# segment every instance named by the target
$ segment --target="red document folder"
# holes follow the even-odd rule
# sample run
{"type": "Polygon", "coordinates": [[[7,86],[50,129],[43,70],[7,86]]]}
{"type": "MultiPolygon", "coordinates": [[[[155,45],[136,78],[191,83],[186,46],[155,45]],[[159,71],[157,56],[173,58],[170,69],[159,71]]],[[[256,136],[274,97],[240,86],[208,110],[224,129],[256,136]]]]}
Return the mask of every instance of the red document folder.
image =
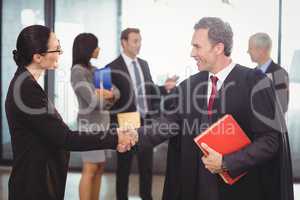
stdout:
{"type": "MultiPolygon", "coordinates": [[[[229,154],[239,150],[250,144],[251,142],[250,140],[231,115],[225,115],[206,130],[196,137],[194,139],[195,142],[203,152],[206,156],[208,153],[201,147],[201,143],[206,143],[210,147],[216,151],[223,155],[229,154]]],[[[243,176],[248,172],[244,173],[235,178],[230,177],[230,176],[227,172],[223,172],[219,174],[226,183],[231,185],[237,181],[243,176]]]]}

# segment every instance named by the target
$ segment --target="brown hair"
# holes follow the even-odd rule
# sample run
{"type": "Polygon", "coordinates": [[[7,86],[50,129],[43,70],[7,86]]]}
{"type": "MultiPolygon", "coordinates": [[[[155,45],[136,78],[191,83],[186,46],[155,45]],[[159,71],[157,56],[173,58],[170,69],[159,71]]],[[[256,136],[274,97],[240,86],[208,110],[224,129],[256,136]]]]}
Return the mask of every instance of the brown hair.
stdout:
{"type": "Polygon", "coordinates": [[[127,28],[121,32],[121,40],[128,40],[128,35],[133,32],[134,33],[140,34],[140,30],[136,28],[127,28]]]}

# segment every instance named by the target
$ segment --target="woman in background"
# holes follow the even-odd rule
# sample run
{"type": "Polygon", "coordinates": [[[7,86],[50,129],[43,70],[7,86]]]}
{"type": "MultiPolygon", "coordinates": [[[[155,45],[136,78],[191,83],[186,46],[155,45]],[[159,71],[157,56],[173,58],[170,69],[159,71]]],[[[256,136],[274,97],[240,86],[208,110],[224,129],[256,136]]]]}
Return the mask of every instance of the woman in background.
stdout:
{"type": "Polygon", "coordinates": [[[47,27],[39,25],[33,25],[23,29],[19,35],[17,41],[16,48],[13,52],[15,61],[18,67],[14,76],[10,83],[5,103],[5,109],[8,122],[11,139],[13,155],[13,164],[9,182],[9,200],[63,200],[67,175],[69,158],[69,151],[86,151],[100,149],[112,149],[116,148],[118,144],[129,144],[134,141],[127,135],[121,133],[115,134],[115,130],[103,131],[98,131],[96,135],[88,132],[71,131],[64,122],[45,92],[40,86],[37,81],[45,70],[57,68],[60,55],[62,51],[55,34],[47,27]]]}
{"type": "MultiPolygon", "coordinates": [[[[95,88],[93,82],[93,75],[96,67],[92,66],[90,60],[98,58],[100,49],[98,46],[98,40],[95,35],[88,33],[81,33],[75,39],[73,45],[73,59],[71,71],[71,82],[79,103],[78,124],[78,129],[81,131],[97,131],[101,130],[103,131],[109,129],[110,121],[109,108],[119,99],[120,95],[119,91],[114,86],[112,90],[98,89],[95,88]]],[[[101,178],[103,173],[105,160],[105,154],[104,150],[92,151],[82,152],[83,168],[79,187],[80,199],[83,200],[98,200],[100,195],[101,178]]]]}

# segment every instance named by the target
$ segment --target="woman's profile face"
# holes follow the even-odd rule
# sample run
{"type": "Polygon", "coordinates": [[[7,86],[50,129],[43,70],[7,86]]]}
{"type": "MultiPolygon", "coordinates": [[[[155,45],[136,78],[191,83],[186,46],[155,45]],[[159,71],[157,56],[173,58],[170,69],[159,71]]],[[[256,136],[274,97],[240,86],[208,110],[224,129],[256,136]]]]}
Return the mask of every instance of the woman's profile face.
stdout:
{"type": "Polygon", "coordinates": [[[43,53],[41,59],[40,64],[43,69],[56,69],[58,66],[58,61],[62,52],[59,41],[56,37],[56,35],[52,32],[50,35],[48,43],[48,48],[47,52],[43,53]]]}
{"type": "Polygon", "coordinates": [[[92,57],[90,58],[96,58],[94,59],[98,58],[100,50],[100,48],[98,47],[95,49],[94,50],[92,54],[92,57]]]}

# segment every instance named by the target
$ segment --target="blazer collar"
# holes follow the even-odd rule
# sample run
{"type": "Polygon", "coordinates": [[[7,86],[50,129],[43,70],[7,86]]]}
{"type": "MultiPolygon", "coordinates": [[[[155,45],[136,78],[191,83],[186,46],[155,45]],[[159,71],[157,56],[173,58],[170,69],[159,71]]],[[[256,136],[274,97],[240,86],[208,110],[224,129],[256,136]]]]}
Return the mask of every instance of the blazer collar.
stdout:
{"type": "Polygon", "coordinates": [[[235,83],[236,85],[237,78],[239,75],[238,76],[239,68],[237,64],[235,64],[235,65],[231,71],[229,73],[225,79],[221,87],[221,90],[225,88],[226,86],[227,85],[233,83],[235,83]]]}
{"type": "Polygon", "coordinates": [[[275,71],[277,69],[273,67],[275,67],[275,63],[272,61],[274,60],[272,60],[265,73],[271,73],[275,71]]]}

